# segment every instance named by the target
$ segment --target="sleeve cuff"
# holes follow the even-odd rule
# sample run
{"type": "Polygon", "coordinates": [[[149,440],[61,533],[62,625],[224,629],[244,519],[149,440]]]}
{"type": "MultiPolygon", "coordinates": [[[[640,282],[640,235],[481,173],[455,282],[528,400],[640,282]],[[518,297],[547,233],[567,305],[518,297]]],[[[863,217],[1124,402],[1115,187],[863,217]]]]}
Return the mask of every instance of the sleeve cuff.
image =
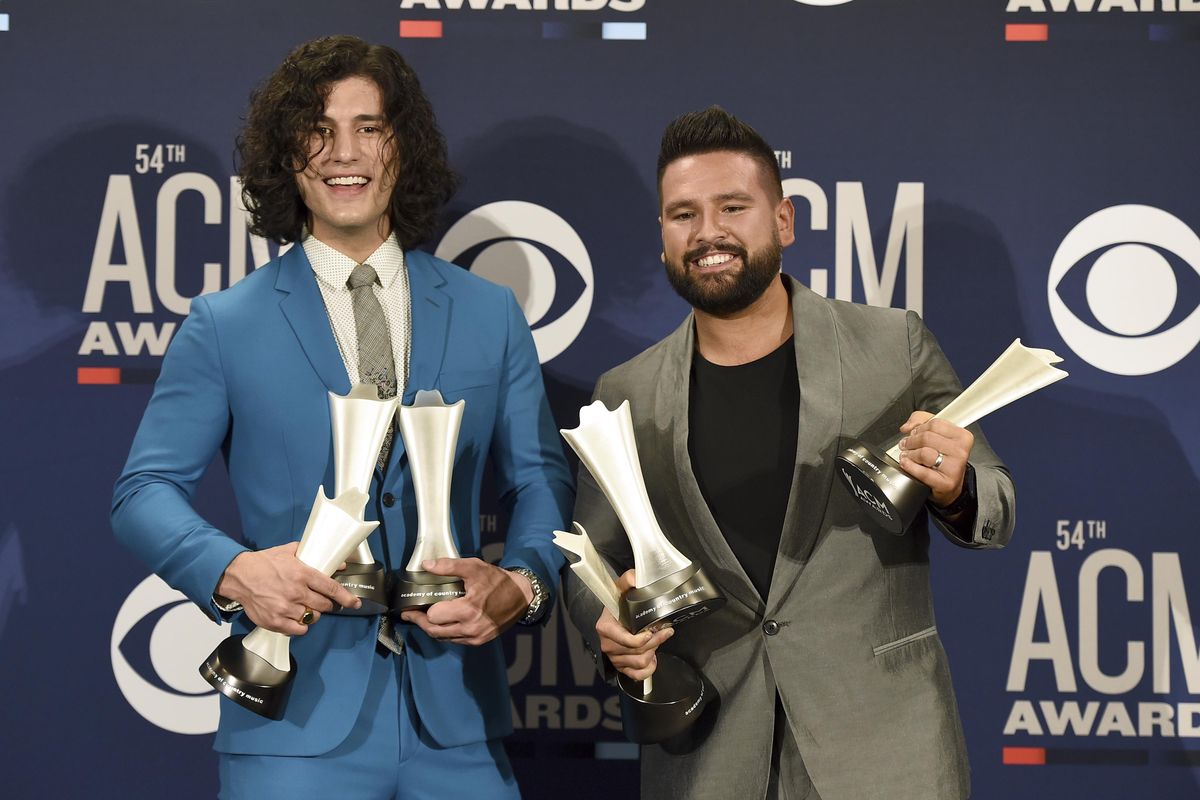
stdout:
{"type": "Polygon", "coordinates": [[[947,529],[964,542],[972,542],[974,537],[974,529],[978,506],[978,496],[974,466],[968,462],[962,492],[950,505],[941,508],[931,501],[926,504],[930,511],[943,525],[947,529]]]}
{"type": "Polygon", "coordinates": [[[218,611],[223,621],[229,622],[234,615],[244,610],[242,604],[214,593],[212,596],[212,603],[218,611]]]}

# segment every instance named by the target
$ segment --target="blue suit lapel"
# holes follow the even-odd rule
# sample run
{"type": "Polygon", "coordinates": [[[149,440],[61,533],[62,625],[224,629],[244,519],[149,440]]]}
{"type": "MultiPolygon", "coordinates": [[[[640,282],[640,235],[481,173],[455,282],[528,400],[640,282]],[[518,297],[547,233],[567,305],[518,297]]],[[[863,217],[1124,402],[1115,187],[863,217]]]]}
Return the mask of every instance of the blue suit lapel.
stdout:
{"type": "Polygon", "coordinates": [[[411,404],[417,390],[429,390],[436,387],[447,345],[451,299],[441,288],[446,282],[432,258],[428,254],[418,251],[407,251],[405,255],[410,287],[412,318],[412,337],[408,380],[404,390],[403,403],[411,404]]]}
{"type": "MultiPolygon", "coordinates": [[[[403,388],[402,404],[407,405],[413,402],[417,391],[436,389],[446,349],[452,300],[441,288],[446,282],[434,260],[424,252],[413,250],[405,252],[405,261],[408,277],[411,302],[411,327],[412,335],[407,383],[403,388]]],[[[394,486],[402,470],[396,468],[403,458],[404,448],[403,438],[397,432],[389,462],[389,469],[385,484],[394,486]]]]}
{"type": "Polygon", "coordinates": [[[328,389],[340,395],[346,394],[350,388],[345,366],[337,346],[321,294],[311,267],[302,247],[297,244],[281,256],[279,274],[274,288],[286,295],[280,302],[280,308],[296,336],[311,365],[328,389]]]}

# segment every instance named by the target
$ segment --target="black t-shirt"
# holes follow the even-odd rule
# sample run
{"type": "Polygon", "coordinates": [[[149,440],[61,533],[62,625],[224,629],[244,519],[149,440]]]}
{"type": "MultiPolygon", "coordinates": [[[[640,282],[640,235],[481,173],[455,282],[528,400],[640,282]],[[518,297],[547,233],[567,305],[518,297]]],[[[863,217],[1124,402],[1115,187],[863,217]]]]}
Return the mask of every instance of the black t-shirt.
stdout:
{"type": "Polygon", "coordinates": [[[795,359],[794,338],[790,339],[765,357],[743,365],[721,366],[708,362],[697,351],[694,355],[690,383],[688,452],[699,487],[718,526],[762,598],[767,598],[794,472],[800,395],[795,359]]]}

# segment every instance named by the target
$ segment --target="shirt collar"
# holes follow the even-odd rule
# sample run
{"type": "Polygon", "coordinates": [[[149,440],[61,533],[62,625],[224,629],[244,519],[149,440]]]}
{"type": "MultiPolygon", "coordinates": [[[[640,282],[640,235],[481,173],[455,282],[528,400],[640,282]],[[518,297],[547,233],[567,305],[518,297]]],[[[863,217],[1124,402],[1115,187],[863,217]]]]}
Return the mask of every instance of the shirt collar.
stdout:
{"type": "MultiPolygon", "coordinates": [[[[330,287],[348,291],[347,282],[358,262],[308,233],[302,242],[305,253],[318,279],[330,287]]],[[[404,254],[393,232],[363,263],[369,263],[375,271],[383,288],[388,289],[405,265],[404,254]]]]}

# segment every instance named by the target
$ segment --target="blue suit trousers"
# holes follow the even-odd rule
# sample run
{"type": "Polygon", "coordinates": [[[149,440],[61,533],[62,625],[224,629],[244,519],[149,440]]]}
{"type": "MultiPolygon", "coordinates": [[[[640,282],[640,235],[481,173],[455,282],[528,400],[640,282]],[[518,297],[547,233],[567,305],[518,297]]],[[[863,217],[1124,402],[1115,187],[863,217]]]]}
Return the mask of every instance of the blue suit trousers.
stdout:
{"type": "Polygon", "coordinates": [[[367,693],[349,737],[329,753],[310,757],[270,756],[219,753],[220,800],[298,800],[335,797],[341,800],[448,800],[455,797],[472,797],[502,800],[519,800],[520,793],[501,741],[496,739],[455,747],[439,747],[423,728],[415,706],[405,658],[377,650],[372,663],[367,693]]]}

